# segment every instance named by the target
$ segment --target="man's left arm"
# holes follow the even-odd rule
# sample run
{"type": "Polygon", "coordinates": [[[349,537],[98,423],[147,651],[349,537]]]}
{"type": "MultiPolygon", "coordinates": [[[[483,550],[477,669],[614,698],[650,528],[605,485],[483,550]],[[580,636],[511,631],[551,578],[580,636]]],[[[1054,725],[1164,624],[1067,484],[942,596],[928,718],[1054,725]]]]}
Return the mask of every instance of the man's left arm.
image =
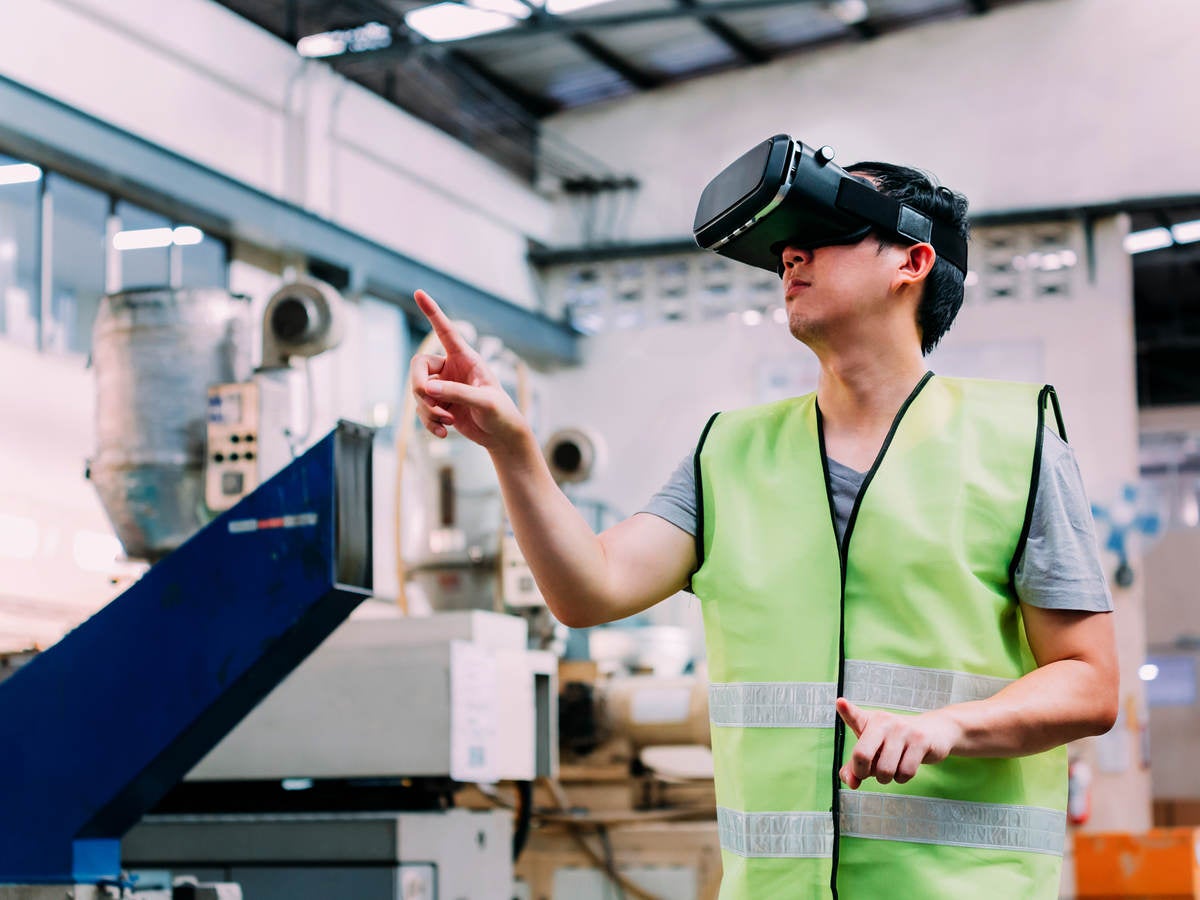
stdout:
{"type": "Polygon", "coordinates": [[[861,708],[841,697],[837,701],[837,712],[858,738],[850,760],[841,768],[841,780],[854,789],[871,776],[882,783],[910,781],[920,765],[939,762],[949,755],[981,757],[1016,757],[1035,753],[1087,736],[1103,733],[1114,725],[1119,706],[1119,672],[1111,613],[1041,608],[1021,603],[1026,635],[1038,667],[985,700],[956,704],[914,716],[861,708]]]}

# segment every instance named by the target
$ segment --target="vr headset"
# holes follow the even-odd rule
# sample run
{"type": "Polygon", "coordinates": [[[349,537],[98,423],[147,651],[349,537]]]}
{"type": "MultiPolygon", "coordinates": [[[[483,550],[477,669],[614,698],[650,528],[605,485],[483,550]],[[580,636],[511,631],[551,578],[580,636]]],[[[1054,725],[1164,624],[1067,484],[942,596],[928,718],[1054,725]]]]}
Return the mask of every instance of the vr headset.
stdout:
{"type": "Polygon", "coordinates": [[[931,243],[937,255],[967,273],[967,244],[954,227],[931,219],[928,215],[878,191],[869,183],[833,164],[834,150],[826,145],[816,150],[786,135],[777,135],[753,147],[717,175],[702,192],[692,229],[698,246],[741,262],[778,273],[782,271],[781,252],[788,245],[807,249],[858,242],[873,229],[894,240],[931,243]]]}

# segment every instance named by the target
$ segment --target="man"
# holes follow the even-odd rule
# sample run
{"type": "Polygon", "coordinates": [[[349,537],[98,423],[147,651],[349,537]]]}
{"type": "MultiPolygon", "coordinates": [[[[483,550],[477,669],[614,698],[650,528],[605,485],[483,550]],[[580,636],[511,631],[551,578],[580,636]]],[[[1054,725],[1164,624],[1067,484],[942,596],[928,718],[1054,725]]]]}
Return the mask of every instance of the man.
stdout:
{"type": "MultiPolygon", "coordinates": [[[[1099,563],[1078,469],[1062,435],[1044,422],[1054,392],[1035,386],[931,377],[922,360],[949,327],[962,302],[962,273],[938,259],[932,245],[873,232],[851,244],[779,247],[789,329],[821,362],[816,394],[712,417],[694,453],[644,511],[596,536],[555,485],[532,434],[506,394],[423,291],[416,298],[446,347],[447,356],[414,359],[411,379],[425,427],[441,438],[450,426],[489,450],[516,535],[551,611],[568,626],[585,627],[629,616],[688,586],[702,599],[711,679],[710,705],[724,871],[722,898],[1055,898],[1065,826],[1065,742],[1107,730],[1116,717],[1118,673],[1108,591],[1099,563]]],[[[877,189],[966,234],[966,201],[915,170],[873,162],[848,170],[877,189]]]]}

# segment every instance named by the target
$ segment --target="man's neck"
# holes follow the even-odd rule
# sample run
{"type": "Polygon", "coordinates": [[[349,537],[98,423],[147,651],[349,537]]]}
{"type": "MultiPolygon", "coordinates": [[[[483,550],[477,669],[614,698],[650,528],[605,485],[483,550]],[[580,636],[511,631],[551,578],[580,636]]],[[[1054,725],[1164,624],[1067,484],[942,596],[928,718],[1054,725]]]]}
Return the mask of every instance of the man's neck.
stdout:
{"type": "Polygon", "coordinates": [[[840,353],[829,351],[819,353],[821,368],[817,392],[818,402],[828,427],[841,433],[867,435],[889,427],[899,409],[927,370],[918,346],[888,346],[872,347],[859,343],[852,351],[840,353]]]}

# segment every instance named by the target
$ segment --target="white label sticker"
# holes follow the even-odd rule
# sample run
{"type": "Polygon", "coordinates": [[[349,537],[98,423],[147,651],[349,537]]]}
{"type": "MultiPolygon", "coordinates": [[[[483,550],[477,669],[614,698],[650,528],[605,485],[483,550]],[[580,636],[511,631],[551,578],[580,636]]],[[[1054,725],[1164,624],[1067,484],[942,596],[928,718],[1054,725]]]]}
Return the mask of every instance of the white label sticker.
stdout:
{"type": "Polygon", "coordinates": [[[231,520],[228,524],[228,531],[232,534],[246,533],[283,528],[292,528],[312,526],[317,524],[319,519],[317,513],[302,513],[300,514],[261,519],[251,519],[231,520]]]}
{"type": "Polygon", "coordinates": [[[498,713],[500,705],[497,664],[494,656],[486,649],[464,641],[451,641],[450,699],[451,703],[451,779],[462,782],[492,782],[499,779],[496,748],[499,728],[498,713]]]}

